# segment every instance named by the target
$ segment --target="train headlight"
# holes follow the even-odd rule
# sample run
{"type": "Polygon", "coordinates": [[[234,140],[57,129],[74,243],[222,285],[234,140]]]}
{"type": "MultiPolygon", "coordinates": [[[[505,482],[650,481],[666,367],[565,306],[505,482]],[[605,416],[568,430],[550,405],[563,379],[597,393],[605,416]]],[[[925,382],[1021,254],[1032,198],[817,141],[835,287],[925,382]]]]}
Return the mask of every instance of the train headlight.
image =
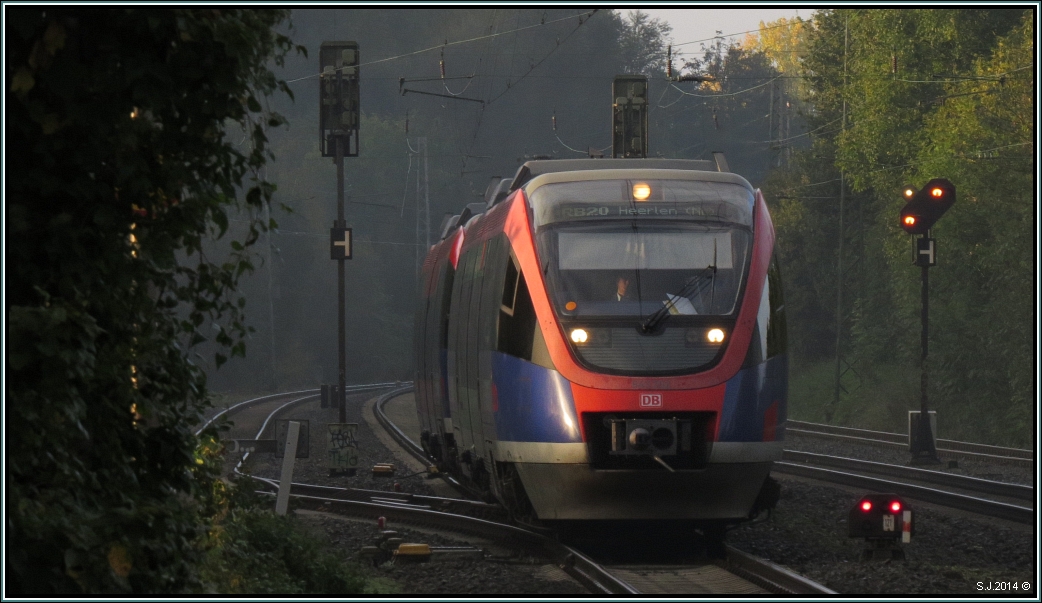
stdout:
{"type": "Polygon", "coordinates": [[[725,338],[725,334],[723,330],[719,328],[713,328],[708,331],[706,336],[709,342],[714,343],[722,343],[725,338]]]}
{"type": "Polygon", "coordinates": [[[633,185],[632,192],[633,198],[638,201],[645,201],[651,197],[651,188],[649,184],[641,182],[639,182],[633,185]]]}
{"type": "Polygon", "coordinates": [[[589,336],[586,330],[579,328],[571,330],[570,337],[574,343],[579,344],[586,343],[589,336]]]}

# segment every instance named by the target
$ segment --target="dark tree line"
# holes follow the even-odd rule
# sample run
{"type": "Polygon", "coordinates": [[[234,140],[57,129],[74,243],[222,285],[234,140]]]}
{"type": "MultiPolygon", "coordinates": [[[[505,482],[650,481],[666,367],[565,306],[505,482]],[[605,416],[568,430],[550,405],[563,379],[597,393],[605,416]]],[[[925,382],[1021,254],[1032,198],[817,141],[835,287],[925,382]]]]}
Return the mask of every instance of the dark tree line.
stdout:
{"type": "Polygon", "coordinates": [[[244,302],[234,289],[252,265],[248,249],[269,225],[260,218],[274,188],[257,175],[270,155],[264,132],[285,120],[261,107],[263,99],[281,89],[267,62],[278,64],[293,45],[273,28],[287,16],[278,10],[170,10],[9,7],[5,11],[6,86],[5,279],[7,341],[5,388],[5,589],[8,594],[191,592],[202,588],[197,570],[205,552],[201,543],[215,510],[216,469],[211,451],[192,433],[208,404],[205,373],[190,354],[193,344],[212,339],[218,347],[216,361],[245,352],[244,302]],[[230,214],[248,217],[242,241],[223,244],[218,260],[205,242],[226,232],[230,214]],[[226,124],[238,123],[252,146],[243,152],[227,139],[226,124]]]}

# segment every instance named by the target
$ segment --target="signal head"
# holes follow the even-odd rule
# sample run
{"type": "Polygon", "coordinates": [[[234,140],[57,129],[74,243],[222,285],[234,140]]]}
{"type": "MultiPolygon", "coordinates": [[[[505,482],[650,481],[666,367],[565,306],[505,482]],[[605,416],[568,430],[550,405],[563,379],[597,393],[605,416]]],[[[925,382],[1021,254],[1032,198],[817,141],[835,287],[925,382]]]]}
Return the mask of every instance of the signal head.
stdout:
{"type": "Polygon", "coordinates": [[[904,186],[903,195],[908,201],[900,212],[901,225],[904,230],[910,234],[926,234],[943,214],[954,204],[956,196],[954,186],[948,179],[936,178],[928,182],[924,188],[917,191],[912,186],[904,186]]]}
{"type": "Polygon", "coordinates": [[[853,538],[865,538],[874,540],[887,539],[903,539],[903,534],[907,531],[909,538],[914,531],[914,524],[911,520],[911,509],[897,494],[871,493],[863,496],[850,508],[848,516],[848,535],[853,538]]]}

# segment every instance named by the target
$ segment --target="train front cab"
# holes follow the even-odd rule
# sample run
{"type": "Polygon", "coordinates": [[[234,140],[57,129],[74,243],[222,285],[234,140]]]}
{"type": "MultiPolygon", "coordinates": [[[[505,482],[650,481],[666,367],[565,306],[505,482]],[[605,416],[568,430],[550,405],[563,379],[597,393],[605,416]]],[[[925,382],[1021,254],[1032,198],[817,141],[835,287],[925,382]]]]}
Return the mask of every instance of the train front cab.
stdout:
{"type": "MultiPolygon", "coordinates": [[[[613,359],[569,340],[571,327],[584,319],[582,312],[569,313],[566,301],[547,291],[554,275],[540,258],[533,232],[547,216],[539,216],[538,188],[576,178],[575,174],[549,174],[537,178],[466,230],[456,266],[445,334],[445,407],[443,424],[436,422],[438,388],[429,387],[429,429],[458,447],[453,457],[463,475],[514,507],[521,486],[536,516],[544,520],[647,519],[742,520],[753,510],[772,461],[780,457],[786,398],[783,307],[776,265],[772,263],[773,230],[761,196],[742,179],[726,173],[655,173],[659,177],[713,182],[746,190],[750,243],[747,254],[731,268],[744,270],[744,277],[733,283],[734,309],[719,321],[728,336],[705,364],[709,368],[692,373],[679,369],[628,371],[610,368],[613,359]],[[618,432],[643,426],[650,435],[667,426],[674,441],[654,454],[618,454],[618,432]],[[528,200],[537,197],[531,212],[528,200]]],[[[670,338],[675,352],[690,343],[676,335],[711,331],[708,317],[671,316],[668,326],[645,340],[659,342],[670,338]]],[[[615,339],[604,349],[640,345],[634,334],[603,317],[590,317],[591,332],[604,325],[615,339]]],[[[596,180],[630,183],[650,175],[626,171],[582,176],[596,180]]],[[[647,361],[668,363],[669,350],[647,361]]],[[[721,249],[714,250],[714,264],[721,264],[721,249]]],[[[427,318],[428,329],[437,321],[427,318]]]]}
{"type": "MultiPolygon", "coordinates": [[[[603,171],[583,174],[545,174],[524,186],[533,207],[534,242],[540,253],[526,247],[524,237],[512,239],[532,295],[552,368],[502,359],[500,372],[493,372],[498,391],[518,392],[510,402],[500,393],[497,410],[504,420],[496,450],[498,460],[514,463],[537,515],[542,519],[745,519],[754,508],[772,461],[780,458],[787,398],[784,311],[776,262],[772,261],[774,233],[762,196],[737,175],[708,172],[603,171]],[[686,225],[685,208],[703,225],[709,220],[728,225],[737,241],[742,222],[751,239],[745,258],[733,257],[732,273],[744,270],[732,289],[734,306],[711,316],[684,316],[682,307],[657,334],[641,335],[636,327],[602,316],[583,317],[582,279],[572,279],[563,298],[551,264],[602,265],[612,252],[606,230],[622,231],[618,219],[605,229],[597,227],[596,215],[621,211],[610,203],[541,203],[553,184],[564,191],[562,199],[581,199],[582,191],[595,191],[600,199],[649,181],[654,189],[673,178],[685,180],[692,199],[707,197],[715,203],[630,203],[634,225],[660,226],[664,233],[639,237],[642,252],[651,256],[655,239],[662,254],[693,235],[669,232],[686,225]],[[673,443],[664,447],[662,454],[628,454],[613,449],[643,422],[649,435],[672,424],[673,443]],[[691,345],[690,334],[705,335],[718,324],[728,335],[715,354],[691,345]],[[570,228],[560,230],[556,247],[539,238],[543,225],[563,217],[570,228]],[[713,358],[695,373],[682,369],[684,355],[707,354],[713,358]],[[626,355],[644,354],[645,365],[634,371],[612,363],[626,355]],[[576,327],[586,327],[586,341],[578,344],[571,336],[576,327]],[[607,337],[612,340],[602,350],[584,347],[607,337]],[[576,239],[583,229],[591,229],[588,236],[576,239]],[[563,245],[565,233],[575,244],[563,245]]],[[[654,292],[656,270],[644,271],[644,287],[654,292]]],[[[711,263],[723,267],[725,252],[720,244],[711,263]]],[[[722,240],[724,229],[712,228],[708,240],[722,240]]],[[[657,267],[655,257],[645,257],[646,267],[657,267]]],[[[664,297],[661,291],[650,296],[659,305],[664,297]]],[[[708,246],[702,246],[701,258],[708,257],[708,246]]]]}

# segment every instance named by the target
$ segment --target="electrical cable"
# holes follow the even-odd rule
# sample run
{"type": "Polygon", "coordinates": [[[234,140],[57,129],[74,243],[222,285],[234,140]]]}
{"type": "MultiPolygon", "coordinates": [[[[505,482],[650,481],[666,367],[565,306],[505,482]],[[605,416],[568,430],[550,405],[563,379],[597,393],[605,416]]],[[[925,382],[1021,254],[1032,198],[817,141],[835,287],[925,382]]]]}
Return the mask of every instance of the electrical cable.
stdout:
{"type": "Polygon", "coordinates": [[[765,83],[742,90],[730,93],[723,93],[706,95],[702,95],[685,92],[674,84],[669,85],[684,95],[699,98],[716,98],[730,96],[734,96],[754,90],[765,86],[781,78],[780,77],[775,77],[765,83]]]}
{"type": "MultiPolygon", "coordinates": [[[[400,217],[404,219],[404,209],[405,201],[408,189],[408,179],[411,172],[411,166],[413,154],[409,152],[408,156],[409,160],[406,177],[405,176],[404,182],[406,183],[403,190],[401,208],[401,213],[400,217]]],[[[408,146],[408,140],[406,137],[406,142],[408,146]]],[[[411,145],[410,148],[411,151],[411,145]]]]}
{"type": "MultiPolygon", "coordinates": [[[[786,23],[773,26],[726,34],[720,34],[714,37],[676,44],[673,44],[674,47],[687,45],[702,42],[725,38],[731,37],[748,33],[754,33],[782,27],[791,27],[796,21],[790,21],[786,23]]],[[[804,22],[802,19],[798,22],[804,22]]]]}
{"type": "MultiPolygon", "coordinates": [[[[969,159],[975,159],[979,157],[970,157],[967,155],[978,155],[1008,148],[1030,145],[1034,144],[1034,140],[987,149],[965,152],[955,155],[951,155],[952,158],[969,159]]],[[[798,186],[780,190],[779,193],[786,193],[804,188],[837,182],[841,179],[834,179],[825,181],[798,186]]],[[[900,168],[913,166],[925,163],[924,161],[918,161],[899,165],[882,168],[868,172],[868,175],[900,168]]]]}
{"type": "MultiPolygon", "coordinates": [[[[508,82],[506,88],[498,95],[489,100],[487,104],[491,104],[511,90],[513,86],[519,83],[523,80],[551,56],[575,33],[586,23],[589,21],[589,18],[583,20],[580,14],[580,20],[578,25],[562,39],[558,40],[554,48],[535,64],[531,65],[529,70],[513,82],[508,82]]],[[[599,9],[595,9],[588,14],[591,17],[598,12],[599,9]]]]}
{"type": "Polygon", "coordinates": [[[558,142],[564,147],[569,150],[573,152],[585,155],[588,152],[575,149],[571,147],[562,141],[555,132],[554,136],[558,142]]]}
{"type": "MultiPolygon", "coordinates": [[[[512,31],[501,32],[442,44],[419,50],[399,55],[359,64],[358,67],[368,66],[381,63],[400,59],[452,46],[474,42],[512,33],[515,31],[522,31],[555,23],[562,21],[589,16],[595,13],[598,9],[588,12],[561,18],[555,20],[522,27],[512,31]]],[[[287,84],[308,79],[319,77],[320,73],[310,75],[286,81],[287,84]]]]}

